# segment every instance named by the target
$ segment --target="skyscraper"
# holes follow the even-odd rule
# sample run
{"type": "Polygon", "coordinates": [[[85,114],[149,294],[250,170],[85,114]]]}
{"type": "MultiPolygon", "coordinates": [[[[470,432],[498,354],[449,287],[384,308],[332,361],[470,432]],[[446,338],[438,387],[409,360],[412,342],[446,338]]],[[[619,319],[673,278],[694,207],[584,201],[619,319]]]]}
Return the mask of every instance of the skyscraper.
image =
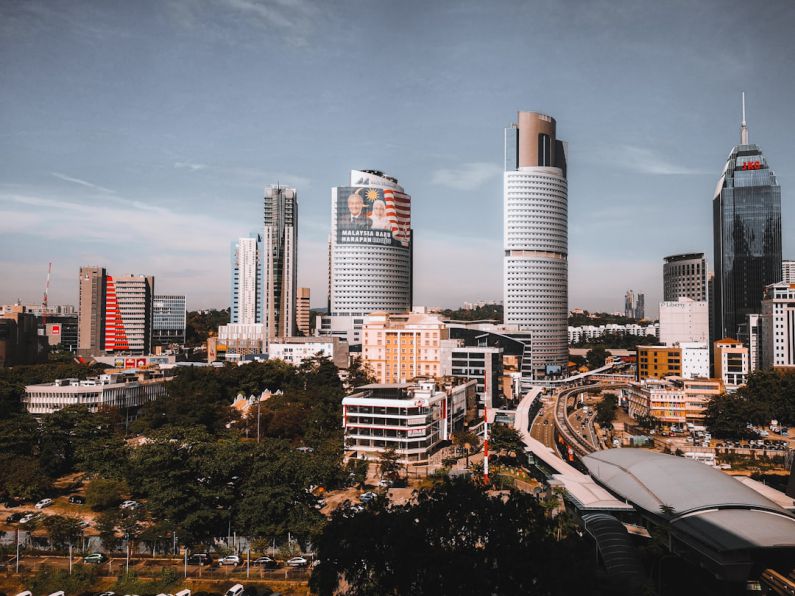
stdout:
{"type": "Polygon", "coordinates": [[[296,305],[296,322],[298,330],[305,336],[310,336],[310,288],[298,288],[298,291],[296,305]]]}
{"type": "Polygon", "coordinates": [[[118,352],[142,355],[151,353],[151,338],[153,316],[154,276],[128,275],[119,277],[107,276],[107,287],[105,307],[105,335],[104,348],[107,353],[118,352]]]}
{"type": "Polygon", "coordinates": [[[79,279],[78,334],[78,353],[82,355],[100,354],[104,349],[105,315],[105,305],[107,285],[107,276],[105,268],[93,266],[84,266],[80,268],[79,279]]]}
{"type": "Polygon", "coordinates": [[[556,123],[553,117],[534,112],[519,112],[516,124],[505,130],[504,215],[504,323],[531,333],[531,348],[532,376],[538,378],[566,371],[568,359],[567,334],[568,299],[568,228],[566,144],[556,138],[556,123]]]}
{"type": "Polygon", "coordinates": [[[715,276],[714,287],[715,306],[714,311],[715,339],[737,337],[739,326],[745,322],[747,314],[760,313],[763,292],[766,286],[780,281],[782,276],[781,192],[775,175],[758,145],[749,144],[743,94],[743,117],[741,125],[740,144],[732,149],[718,183],[713,201],[714,255],[715,276]]]}
{"type": "Polygon", "coordinates": [[[243,237],[232,243],[231,252],[231,290],[230,323],[235,324],[255,324],[262,323],[263,316],[262,287],[263,265],[262,267],[263,240],[261,235],[253,233],[248,237],[243,237]]]}
{"type": "Polygon", "coordinates": [[[634,319],[635,317],[635,304],[634,293],[632,290],[628,290],[625,294],[625,299],[624,314],[625,318],[634,319]]]}
{"type": "Polygon", "coordinates": [[[635,310],[635,319],[639,321],[645,319],[645,294],[641,293],[638,293],[637,298],[635,310]]]}
{"type": "Polygon", "coordinates": [[[296,335],[297,254],[297,230],[298,206],[296,189],[273,185],[265,189],[264,200],[264,227],[262,260],[263,264],[263,317],[262,321],[265,325],[265,334],[267,343],[277,337],[290,337],[296,335]]]}
{"type": "Polygon", "coordinates": [[[319,333],[344,338],[351,344],[361,344],[364,317],[372,312],[402,313],[411,309],[413,296],[411,207],[411,198],[398,183],[397,179],[375,170],[351,170],[349,186],[333,187],[331,199],[331,233],[329,249],[329,313],[321,318],[319,333]]]}
{"type": "Polygon", "coordinates": [[[683,297],[699,302],[707,302],[707,281],[706,260],[703,253],[687,253],[669,256],[664,258],[663,274],[664,290],[663,301],[668,302],[674,302],[683,297]]]}

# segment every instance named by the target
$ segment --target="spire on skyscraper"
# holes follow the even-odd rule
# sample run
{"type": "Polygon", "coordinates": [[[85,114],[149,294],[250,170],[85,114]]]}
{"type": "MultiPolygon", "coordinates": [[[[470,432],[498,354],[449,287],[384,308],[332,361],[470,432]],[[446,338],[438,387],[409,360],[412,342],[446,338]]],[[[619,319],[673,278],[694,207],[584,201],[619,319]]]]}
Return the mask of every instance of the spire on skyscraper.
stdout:
{"type": "Polygon", "coordinates": [[[746,121],[745,102],[745,95],[742,91],[742,117],[740,135],[740,145],[748,145],[748,129],[746,121]]]}

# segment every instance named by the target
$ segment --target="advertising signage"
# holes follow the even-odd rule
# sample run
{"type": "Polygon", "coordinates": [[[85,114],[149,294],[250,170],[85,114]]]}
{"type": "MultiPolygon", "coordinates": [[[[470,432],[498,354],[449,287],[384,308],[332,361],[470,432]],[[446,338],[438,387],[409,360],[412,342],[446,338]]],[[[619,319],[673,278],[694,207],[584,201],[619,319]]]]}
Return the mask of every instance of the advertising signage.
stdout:
{"type": "Polygon", "coordinates": [[[373,244],[408,248],[411,240],[411,231],[410,196],[396,190],[370,187],[338,187],[337,192],[337,244],[373,244]]]}

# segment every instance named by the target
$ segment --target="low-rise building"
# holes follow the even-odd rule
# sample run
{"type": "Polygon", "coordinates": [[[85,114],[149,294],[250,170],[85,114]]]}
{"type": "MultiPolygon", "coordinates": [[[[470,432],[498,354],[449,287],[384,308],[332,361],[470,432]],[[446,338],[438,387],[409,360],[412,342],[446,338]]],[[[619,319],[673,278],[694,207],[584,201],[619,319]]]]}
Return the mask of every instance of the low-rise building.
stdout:
{"type": "Polygon", "coordinates": [[[262,355],[266,353],[265,325],[260,323],[246,324],[230,324],[219,326],[216,347],[217,351],[225,353],[228,360],[236,360],[248,355],[262,355]]]}
{"type": "Polygon", "coordinates": [[[728,391],[734,391],[741,385],[746,383],[749,372],[749,350],[737,339],[725,338],[714,342],[714,368],[715,376],[723,381],[728,391]]]}
{"type": "Polygon", "coordinates": [[[164,376],[160,371],[132,372],[102,374],[97,377],[81,380],[74,378],[58,379],[51,383],[26,386],[22,401],[29,413],[33,415],[47,415],[68,406],[85,405],[91,412],[95,412],[101,407],[117,408],[129,418],[133,418],[141,406],[166,394],[166,382],[171,378],[164,376]]]}
{"type": "Polygon", "coordinates": [[[313,358],[317,356],[325,356],[332,360],[337,368],[347,369],[349,364],[349,345],[338,337],[328,336],[317,337],[298,337],[278,338],[270,343],[268,354],[270,359],[279,359],[296,366],[300,365],[304,360],[313,358]]]}
{"type": "Polygon", "coordinates": [[[637,380],[641,381],[649,379],[662,379],[669,376],[676,376],[678,377],[682,375],[682,359],[681,348],[677,347],[661,346],[637,346],[637,380]]]}
{"type": "Polygon", "coordinates": [[[710,374],[710,355],[708,342],[690,342],[688,343],[681,343],[679,347],[681,351],[681,376],[685,379],[709,378],[710,374]]]}
{"type": "Polygon", "coordinates": [[[363,329],[362,352],[364,364],[369,365],[378,383],[402,383],[418,377],[440,377],[441,341],[448,338],[448,332],[444,323],[438,316],[426,314],[414,313],[392,314],[384,312],[377,312],[365,317],[363,329]]]}
{"type": "Polygon", "coordinates": [[[689,423],[699,425],[703,424],[706,408],[710,399],[723,393],[723,383],[717,379],[700,379],[688,380],[673,378],[666,380],[647,380],[631,383],[628,392],[628,414],[634,418],[651,415],[660,420],[666,429],[676,428],[683,429],[689,423]]]}
{"type": "Polygon", "coordinates": [[[476,400],[476,380],[441,386],[429,380],[415,383],[387,384],[373,384],[360,387],[357,392],[343,399],[343,422],[345,449],[349,456],[363,459],[378,460],[382,452],[393,447],[402,463],[417,465],[427,464],[431,455],[437,450],[441,442],[450,440],[453,433],[463,427],[468,404],[476,400]]]}

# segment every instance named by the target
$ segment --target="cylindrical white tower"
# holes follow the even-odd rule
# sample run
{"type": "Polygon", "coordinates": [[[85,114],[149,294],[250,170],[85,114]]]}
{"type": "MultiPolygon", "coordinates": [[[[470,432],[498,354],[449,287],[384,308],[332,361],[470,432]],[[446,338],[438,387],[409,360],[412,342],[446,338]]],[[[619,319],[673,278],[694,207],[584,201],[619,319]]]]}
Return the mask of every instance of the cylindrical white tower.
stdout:
{"type": "Polygon", "coordinates": [[[568,360],[567,329],[568,305],[568,218],[565,144],[555,137],[555,120],[547,115],[520,111],[517,125],[506,130],[506,146],[504,182],[504,323],[531,332],[532,371],[523,371],[523,376],[536,379],[565,374],[568,360]]]}

